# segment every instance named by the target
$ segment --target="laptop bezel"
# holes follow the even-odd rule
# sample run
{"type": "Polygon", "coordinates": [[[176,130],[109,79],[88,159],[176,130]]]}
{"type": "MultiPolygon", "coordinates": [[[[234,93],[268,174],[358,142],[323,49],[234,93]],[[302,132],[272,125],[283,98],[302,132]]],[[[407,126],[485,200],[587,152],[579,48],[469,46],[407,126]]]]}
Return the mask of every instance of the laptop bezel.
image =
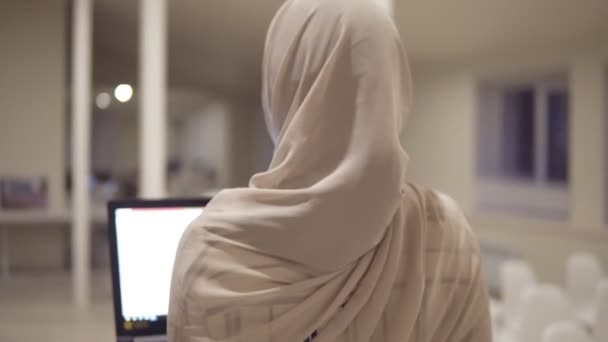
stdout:
{"type": "Polygon", "coordinates": [[[160,318],[156,321],[151,321],[133,322],[133,329],[126,330],[122,312],[122,300],[120,288],[120,273],[118,261],[116,214],[117,209],[132,208],[138,209],[141,208],[193,208],[197,207],[204,208],[212,198],[206,197],[200,198],[175,199],[150,200],[146,199],[134,199],[128,200],[110,201],[107,206],[108,210],[108,231],[110,250],[110,257],[112,281],[112,287],[114,306],[115,329],[117,337],[124,336],[143,336],[166,335],[166,318],[160,318]]]}

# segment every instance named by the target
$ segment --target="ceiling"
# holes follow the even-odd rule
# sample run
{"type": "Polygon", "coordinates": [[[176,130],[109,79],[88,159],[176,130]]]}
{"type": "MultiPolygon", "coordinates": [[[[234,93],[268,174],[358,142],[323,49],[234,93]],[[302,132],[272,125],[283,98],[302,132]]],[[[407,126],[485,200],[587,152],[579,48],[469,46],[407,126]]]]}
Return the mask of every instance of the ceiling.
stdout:
{"type": "MultiPolygon", "coordinates": [[[[608,41],[608,0],[462,0],[456,1],[434,0],[397,0],[395,8],[396,21],[413,65],[435,65],[464,62],[472,59],[487,58],[516,51],[540,51],[547,48],[575,46],[582,41],[608,41]]],[[[171,86],[195,88],[230,96],[257,98],[259,91],[261,57],[266,29],[272,17],[282,0],[169,0],[169,78],[171,86]]],[[[138,1],[132,0],[95,0],[94,49],[94,79],[96,84],[112,84],[137,81],[138,13],[138,1]]]]}

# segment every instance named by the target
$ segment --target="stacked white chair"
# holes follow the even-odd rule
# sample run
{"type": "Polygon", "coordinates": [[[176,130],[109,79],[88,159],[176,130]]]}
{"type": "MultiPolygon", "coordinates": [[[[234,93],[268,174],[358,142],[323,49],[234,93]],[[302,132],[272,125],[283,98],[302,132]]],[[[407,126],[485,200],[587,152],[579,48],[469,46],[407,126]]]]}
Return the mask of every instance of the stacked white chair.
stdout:
{"type": "Polygon", "coordinates": [[[528,263],[522,260],[514,260],[506,260],[501,266],[500,273],[500,279],[503,302],[503,325],[506,330],[517,330],[521,319],[521,308],[523,295],[526,289],[536,284],[537,280],[535,275],[528,263]]]}
{"type": "Polygon", "coordinates": [[[538,285],[529,288],[524,292],[521,311],[522,317],[519,329],[514,336],[517,342],[537,342],[541,341],[543,333],[551,324],[562,321],[572,319],[571,305],[562,289],[555,285],[538,285]]]}
{"type": "Polygon", "coordinates": [[[590,253],[580,252],[571,255],[568,259],[566,270],[566,280],[568,292],[573,302],[574,308],[579,318],[589,324],[592,324],[594,314],[596,310],[595,301],[596,290],[603,276],[600,260],[594,255],[590,253]]]}
{"type": "Polygon", "coordinates": [[[544,332],[542,342],[593,342],[590,336],[578,325],[573,322],[564,322],[552,323],[544,332]]]}
{"type": "Polygon", "coordinates": [[[596,342],[608,342],[608,279],[604,279],[598,287],[597,296],[597,311],[596,315],[593,329],[596,342]]]}

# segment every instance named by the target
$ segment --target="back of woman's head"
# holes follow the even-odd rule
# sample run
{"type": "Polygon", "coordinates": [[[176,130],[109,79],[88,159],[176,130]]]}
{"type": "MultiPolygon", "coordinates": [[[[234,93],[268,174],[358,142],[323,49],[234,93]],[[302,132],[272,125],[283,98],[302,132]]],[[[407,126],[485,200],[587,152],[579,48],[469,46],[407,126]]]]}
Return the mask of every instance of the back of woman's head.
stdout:
{"type": "Polygon", "coordinates": [[[369,115],[396,115],[391,121],[399,132],[404,118],[411,106],[411,82],[409,65],[396,28],[386,9],[369,0],[289,0],[281,8],[272,23],[267,36],[263,68],[263,101],[265,114],[270,132],[276,142],[295,114],[314,95],[316,102],[332,103],[343,101],[345,106],[355,106],[354,100],[361,97],[381,99],[388,104],[387,111],[376,112],[369,115]]]}

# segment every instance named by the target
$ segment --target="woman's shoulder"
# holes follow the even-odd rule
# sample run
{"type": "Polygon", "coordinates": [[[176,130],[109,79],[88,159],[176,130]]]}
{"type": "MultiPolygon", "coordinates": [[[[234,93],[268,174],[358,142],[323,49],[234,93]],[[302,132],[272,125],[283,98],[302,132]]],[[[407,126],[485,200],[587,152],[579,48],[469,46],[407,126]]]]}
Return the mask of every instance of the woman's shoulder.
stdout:
{"type": "Polygon", "coordinates": [[[450,196],[440,191],[413,183],[407,183],[406,187],[408,190],[404,199],[404,205],[410,205],[415,202],[425,214],[427,222],[448,222],[469,230],[470,228],[464,212],[456,200],[450,196]]]}
{"type": "Polygon", "coordinates": [[[423,186],[413,183],[406,183],[404,187],[406,188],[405,194],[406,200],[410,200],[421,201],[424,207],[431,208],[439,207],[449,211],[461,211],[461,210],[458,204],[453,198],[446,194],[435,189],[423,186]]]}
{"type": "Polygon", "coordinates": [[[442,248],[446,248],[454,250],[465,250],[469,252],[471,256],[475,255],[479,256],[479,244],[475,234],[464,212],[461,208],[457,201],[448,195],[439,191],[413,184],[408,184],[412,194],[416,193],[415,197],[407,198],[405,202],[410,201],[406,206],[411,206],[413,201],[417,201],[419,222],[425,222],[421,225],[425,231],[427,243],[427,247],[438,249],[442,248]]]}

